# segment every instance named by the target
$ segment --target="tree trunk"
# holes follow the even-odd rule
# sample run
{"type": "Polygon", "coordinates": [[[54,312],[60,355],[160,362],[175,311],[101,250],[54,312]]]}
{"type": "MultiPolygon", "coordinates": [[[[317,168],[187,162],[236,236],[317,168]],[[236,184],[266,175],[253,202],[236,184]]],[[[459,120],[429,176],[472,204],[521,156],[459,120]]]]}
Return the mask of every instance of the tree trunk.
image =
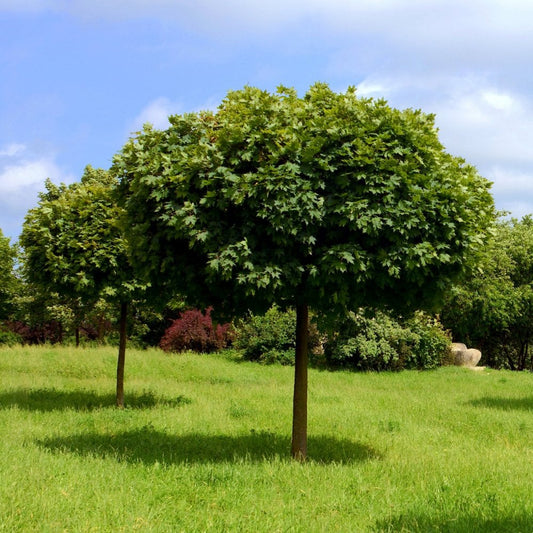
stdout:
{"type": "Polygon", "coordinates": [[[526,341],[521,342],[520,347],[519,356],[518,354],[517,370],[520,371],[524,370],[527,356],[527,348],[528,344],[526,339],[526,341]]]}
{"type": "Polygon", "coordinates": [[[301,462],[305,461],[307,454],[307,400],[308,378],[308,307],[304,304],[298,304],[296,310],[297,315],[296,326],[295,374],[293,402],[293,420],[291,454],[293,458],[301,462]]]}
{"type": "Polygon", "coordinates": [[[128,304],[122,301],[120,308],[119,337],[119,348],[117,366],[116,393],[116,406],[119,408],[124,408],[124,370],[125,364],[126,342],[126,332],[127,318],[128,304]]]}
{"type": "Polygon", "coordinates": [[[99,316],[97,320],[97,342],[100,346],[103,342],[104,336],[104,318],[103,316],[99,316]]]}
{"type": "Polygon", "coordinates": [[[79,347],[80,343],[80,327],[78,326],[76,326],[75,331],[75,346],[78,347],[79,347]]]}

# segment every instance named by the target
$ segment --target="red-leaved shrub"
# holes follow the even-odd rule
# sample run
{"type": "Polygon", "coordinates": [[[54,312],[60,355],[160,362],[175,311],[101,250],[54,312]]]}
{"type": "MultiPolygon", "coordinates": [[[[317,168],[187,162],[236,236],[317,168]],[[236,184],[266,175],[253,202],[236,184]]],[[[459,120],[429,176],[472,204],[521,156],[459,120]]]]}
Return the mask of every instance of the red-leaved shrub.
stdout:
{"type": "Polygon", "coordinates": [[[201,353],[207,353],[219,350],[227,346],[231,339],[231,324],[225,324],[213,327],[211,316],[212,308],[208,308],[204,314],[198,310],[190,310],[180,313],[180,317],[174,321],[166,331],[160,342],[160,346],[164,351],[173,352],[180,352],[189,350],[201,353]]]}
{"type": "Polygon", "coordinates": [[[35,325],[30,325],[21,321],[8,321],[4,323],[8,330],[20,336],[23,343],[30,344],[42,344],[46,342],[55,344],[56,343],[62,342],[62,329],[60,323],[55,321],[51,321],[46,323],[35,325]]]}

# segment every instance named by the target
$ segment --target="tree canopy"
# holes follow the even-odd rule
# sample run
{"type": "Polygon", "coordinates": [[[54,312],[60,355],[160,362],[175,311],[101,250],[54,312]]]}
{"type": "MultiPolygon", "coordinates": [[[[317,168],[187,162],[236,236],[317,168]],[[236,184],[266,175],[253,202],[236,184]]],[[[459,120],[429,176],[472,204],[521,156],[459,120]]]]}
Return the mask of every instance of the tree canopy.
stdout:
{"type": "MultiPolygon", "coordinates": [[[[472,248],[481,243],[481,235],[494,216],[489,183],[461,159],[446,153],[438,138],[433,116],[414,110],[397,111],[382,100],[358,98],[353,87],[338,95],[323,84],[314,84],[302,98],[293,89],[281,88],[273,94],[251,87],[229,93],[216,111],[171,116],[169,129],[162,131],[146,128],[127,143],[115,159],[113,171],[119,180],[134,265],[160,291],[169,286],[196,301],[237,308],[264,309],[273,303],[297,308],[297,348],[294,419],[304,416],[306,379],[307,308],[327,314],[364,305],[410,308],[433,305],[466,264],[472,248]]],[[[305,430],[300,427],[297,446],[293,427],[293,456],[305,456],[305,430]]]]}
{"type": "Polygon", "coordinates": [[[46,192],[41,194],[38,206],[30,210],[26,216],[20,241],[25,253],[24,257],[25,271],[31,280],[40,286],[67,297],[78,298],[85,302],[94,302],[104,295],[113,295],[122,290],[122,281],[128,265],[124,241],[118,225],[120,210],[112,198],[113,178],[104,170],[87,166],[80,182],[69,185],[55,185],[48,179],[46,183],[46,192]]]}
{"type": "Polygon", "coordinates": [[[417,304],[431,300],[462,268],[473,245],[480,243],[480,233],[493,215],[488,182],[462,160],[446,153],[439,141],[432,116],[417,111],[392,109],[384,102],[358,98],[353,89],[338,95],[318,83],[301,99],[290,89],[282,89],[275,95],[249,87],[229,94],[216,113],[199,113],[170,117],[171,127],[164,131],[147,129],[129,142],[115,161],[114,170],[120,179],[127,210],[134,261],[155,283],[190,288],[187,270],[200,271],[207,280],[230,281],[249,306],[264,300],[293,305],[296,294],[316,309],[329,308],[333,302],[356,309],[361,303],[417,304]]]}

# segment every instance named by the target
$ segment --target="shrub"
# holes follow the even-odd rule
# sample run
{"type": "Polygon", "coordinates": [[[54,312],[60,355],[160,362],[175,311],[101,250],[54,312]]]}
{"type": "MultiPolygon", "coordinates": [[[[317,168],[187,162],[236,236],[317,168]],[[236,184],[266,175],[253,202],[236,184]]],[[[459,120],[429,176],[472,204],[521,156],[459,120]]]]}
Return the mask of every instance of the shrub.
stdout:
{"type": "MultiPolygon", "coordinates": [[[[250,314],[247,318],[238,323],[236,328],[235,347],[244,350],[243,359],[260,362],[268,364],[273,363],[280,363],[286,365],[294,365],[295,348],[296,314],[294,310],[282,311],[277,306],[273,306],[263,315],[250,314]]],[[[311,324],[309,344],[309,351],[312,353],[320,345],[318,332],[315,326],[311,324]]]]}
{"type": "Polygon", "coordinates": [[[444,362],[449,350],[450,338],[437,320],[419,312],[409,319],[395,318],[383,312],[372,312],[361,310],[356,313],[351,313],[337,326],[338,331],[328,339],[325,350],[326,360],[333,365],[368,371],[436,368],[444,362]]]}
{"type": "Polygon", "coordinates": [[[198,310],[190,310],[180,313],[180,317],[174,321],[166,331],[160,342],[160,346],[164,351],[173,352],[181,352],[190,350],[201,353],[210,353],[221,349],[225,347],[230,343],[232,335],[230,324],[217,325],[215,328],[212,322],[211,313],[212,309],[208,308],[204,314],[198,310]]]}
{"type": "Polygon", "coordinates": [[[4,345],[11,346],[18,344],[22,344],[23,340],[21,336],[3,326],[0,326],[0,345],[4,345]]]}
{"type": "Polygon", "coordinates": [[[21,339],[21,342],[27,344],[42,344],[47,342],[52,343],[57,343],[62,341],[62,330],[61,326],[58,322],[52,321],[40,324],[35,324],[31,325],[21,321],[7,321],[5,325],[7,329],[21,339]]]}

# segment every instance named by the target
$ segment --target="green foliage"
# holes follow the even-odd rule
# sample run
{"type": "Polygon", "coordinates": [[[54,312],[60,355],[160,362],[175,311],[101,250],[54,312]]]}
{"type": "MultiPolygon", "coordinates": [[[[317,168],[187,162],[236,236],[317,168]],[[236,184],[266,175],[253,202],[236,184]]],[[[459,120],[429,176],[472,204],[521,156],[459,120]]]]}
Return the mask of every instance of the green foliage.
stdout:
{"type": "Polygon", "coordinates": [[[115,296],[128,290],[131,280],[124,242],[118,224],[121,211],[114,201],[112,195],[112,178],[106,171],[88,166],[80,182],[67,186],[56,186],[47,180],[47,192],[42,194],[38,206],[30,210],[26,216],[20,241],[24,249],[24,267],[27,278],[49,292],[54,292],[71,299],[79,298],[84,302],[95,302],[101,297],[115,296]]]}
{"type": "Polygon", "coordinates": [[[299,302],[323,312],[366,305],[378,306],[387,303],[395,307],[418,307],[435,303],[451,279],[461,272],[494,214],[488,182],[462,160],[446,153],[438,139],[433,116],[415,110],[394,110],[381,100],[358,98],[354,88],[338,95],[323,84],[315,84],[302,99],[293,90],[281,87],[275,95],[250,87],[229,93],[215,113],[203,112],[169,117],[171,125],[165,132],[147,127],[128,143],[115,158],[112,171],[120,181],[119,195],[124,206],[133,263],[158,292],[184,293],[195,303],[264,311],[273,303],[292,306],[299,302]]]}
{"type": "Polygon", "coordinates": [[[361,310],[356,313],[350,313],[346,319],[339,324],[337,333],[331,337],[326,344],[325,351],[326,358],[330,364],[359,370],[372,371],[434,368],[445,362],[450,344],[450,339],[437,320],[423,313],[417,313],[409,319],[395,318],[391,315],[383,312],[372,312],[361,310]]]}
{"type": "Polygon", "coordinates": [[[4,236],[0,229],[0,320],[8,318],[13,313],[13,300],[15,297],[19,283],[14,273],[15,261],[17,254],[16,248],[10,244],[10,239],[4,236]]]}
{"type": "Polygon", "coordinates": [[[13,346],[18,344],[22,344],[23,340],[21,336],[14,332],[9,329],[3,325],[0,325],[0,345],[13,346]]]}
{"type": "Polygon", "coordinates": [[[443,323],[452,330],[455,340],[480,348],[483,354],[482,363],[492,366],[509,368],[514,370],[533,369],[533,354],[529,348],[533,340],[533,219],[529,215],[520,220],[501,220],[495,225],[492,235],[476,258],[476,264],[467,278],[454,286],[447,296],[442,314],[443,323]]]}
{"type": "MultiPolygon", "coordinates": [[[[296,314],[294,310],[283,311],[274,306],[264,314],[260,315],[250,313],[246,318],[236,322],[236,333],[235,346],[243,351],[243,357],[248,360],[266,363],[279,363],[287,365],[293,365],[295,356],[295,342],[296,314]]],[[[310,334],[309,350],[311,354],[319,345],[319,336],[315,326],[311,323],[310,334]]]]}

